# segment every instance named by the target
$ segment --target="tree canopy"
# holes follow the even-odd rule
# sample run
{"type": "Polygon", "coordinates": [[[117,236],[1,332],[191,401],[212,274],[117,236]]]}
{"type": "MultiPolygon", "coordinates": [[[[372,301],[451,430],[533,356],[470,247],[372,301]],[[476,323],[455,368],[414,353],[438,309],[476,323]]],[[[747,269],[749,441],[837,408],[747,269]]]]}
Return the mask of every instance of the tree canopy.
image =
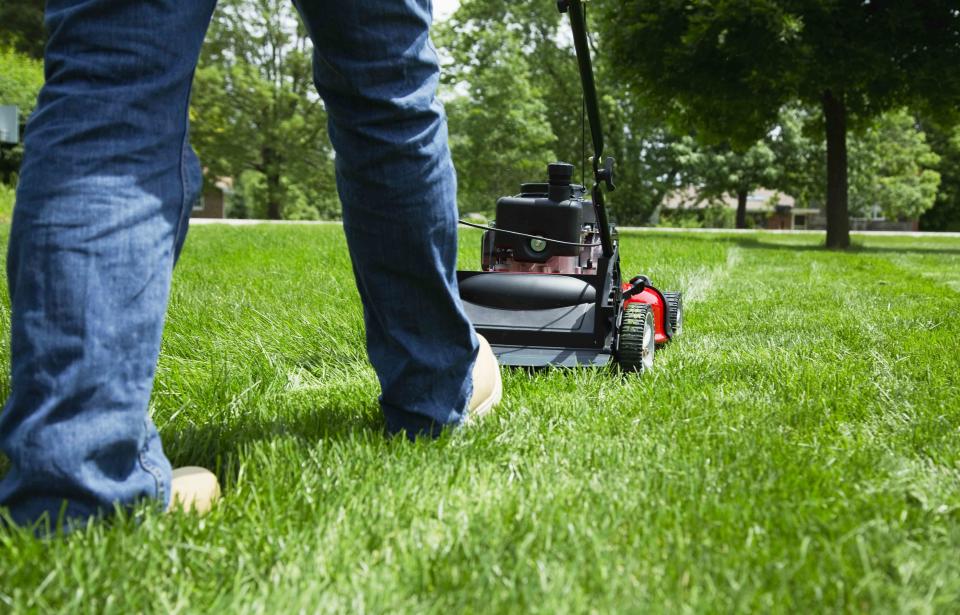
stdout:
{"type": "Polygon", "coordinates": [[[254,217],[305,219],[336,216],[339,211],[333,176],[332,151],[326,131],[326,112],[313,86],[311,64],[312,45],[291,4],[283,0],[222,0],[217,7],[201,56],[195,80],[191,110],[192,141],[205,168],[206,178],[231,177],[238,180],[235,203],[244,210],[238,213],[254,217]]]}
{"type": "MultiPolygon", "coordinates": [[[[507,191],[516,191],[521,183],[539,178],[545,173],[545,162],[556,158],[552,148],[555,138],[548,116],[548,109],[542,96],[535,73],[522,50],[522,36],[500,24],[492,24],[471,34],[472,45],[452,45],[448,48],[453,61],[447,77],[457,93],[446,103],[453,160],[457,169],[460,207],[467,211],[490,210],[498,197],[507,191]]],[[[450,36],[451,42],[462,43],[458,37],[450,36]]]]}
{"type": "MultiPolygon", "coordinates": [[[[855,5],[793,0],[776,3],[735,3],[727,1],[612,0],[587,4],[607,155],[617,158],[618,188],[609,200],[614,218],[623,225],[651,222],[668,193],[693,190],[709,201],[727,194],[739,197],[741,226],[746,195],[761,186],[787,193],[808,207],[837,202],[841,187],[847,214],[913,218],[933,206],[923,219],[924,228],[946,228],[960,220],[960,147],[950,107],[956,107],[958,71],[947,69],[957,56],[956,14],[942,0],[918,7],[881,1],[855,5]],[[828,192],[828,154],[833,161],[828,192]]],[[[233,178],[231,215],[247,217],[327,218],[339,216],[324,108],[312,85],[310,42],[288,2],[281,0],[222,0],[215,14],[196,74],[191,112],[193,140],[208,179],[233,178]]],[[[559,159],[586,169],[590,152],[585,146],[580,84],[566,18],[548,0],[519,0],[507,4],[462,0],[457,12],[433,29],[443,63],[442,96],[448,111],[451,145],[459,178],[461,210],[491,212],[498,196],[515,192],[521,182],[543,180],[546,163],[559,159]]],[[[35,59],[43,50],[42,1],[8,0],[0,9],[0,103],[16,103],[26,120],[42,82],[42,66],[35,59]]],[[[9,183],[19,164],[20,148],[3,148],[0,173],[9,183]]],[[[830,206],[834,231],[838,208],[830,206]]]]}
{"type": "Polygon", "coordinates": [[[749,193],[760,187],[769,187],[776,184],[778,177],[775,153],[766,139],[758,141],[745,151],[737,151],[724,144],[703,146],[696,144],[692,138],[688,137],[684,140],[687,145],[688,152],[683,159],[687,182],[697,186],[701,199],[718,199],[729,193],[737,197],[738,205],[735,220],[735,228],[747,228],[746,207],[749,193]]]}
{"type": "Polygon", "coordinates": [[[947,231],[960,231],[960,125],[953,126],[945,125],[931,118],[923,118],[921,121],[927,141],[933,151],[939,158],[937,169],[941,176],[941,182],[932,208],[925,213],[921,219],[922,230],[947,231]]]}
{"type": "Polygon", "coordinates": [[[860,133],[851,139],[850,158],[850,207],[852,212],[864,216],[879,213],[888,219],[917,218],[934,204],[941,176],[937,170],[939,157],[926,142],[924,133],[917,129],[915,118],[903,109],[881,115],[860,133]]]}
{"type": "MultiPolygon", "coordinates": [[[[436,27],[435,36],[446,59],[444,66],[445,99],[450,117],[451,143],[460,181],[461,203],[467,210],[491,209],[497,196],[514,192],[519,182],[545,180],[545,165],[555,159],[573,163],[583,172],[589,165],[590,150],[583,148],[589,137],[584,125],[581,88],[567,22],[551,1],[525,0],[500,5],[478,0],[463,0],[453,16],[436,27]],[[489,134],[503,120],[510,126],[509,136],[489,134]],[[475,171],[491,163],[499,168],[498,176],[475,171]],[[468,116],[477,120],[471,124],[465,121],[468,116]]],[[[642,105],[636,105],[606,64],[604,52],[594,54],[606,151],[617,159],[619,176],[624,179],[611,197],[613,214],[621,222],[645,224],[675,184],[680,171],[678,139],[642,105]]]]}
{"type": "Polygon", "coordinates": [[[952,68],[960,65],[960,10],[949,0],[914,3],[875,2],[843,3],[814,0],[750,3],[709,0],[690,2],[659,0],[620,0],[606,5],[604,34],[617,66],[636,93],[682,130],[695,129],[711,140],[728,139],[745,148],[775,126],[780,109],[795,100],[822,108],[827,145],[827,246],[841,248],[849,245],[848,221],[847,126],[866,122],[885,111],[910,104],[940,115],[952,114],[960,97],[960,73],[952,68]]]}
{"type": "MultiPolygon", "coordinates": [[[[927,142],[926,135],[912,113],[905,109],[897,109],[880,115],[851,133],[849,139],[849,212],[856,217],[884,217],[888,219],[915,219],[932,206],[941,180],[939,156],[927,142]]],[[[776,166],[779,176],[776,187],[805,203],[818,206],[826,200],[824,179],[826,172],[825,144],[815,131],[823,125],[822,115],[817,111],[795,107],[782,114],[773,146],[778,158],[776,166]]]]}
{"type": "Polygon", "coordinates": [[[0,6],[0,48],[10,48],[36,59],[42,59],[44,47],[46,40],[46,32],[44,24],[44,0],[4,0],[0,6]]]}

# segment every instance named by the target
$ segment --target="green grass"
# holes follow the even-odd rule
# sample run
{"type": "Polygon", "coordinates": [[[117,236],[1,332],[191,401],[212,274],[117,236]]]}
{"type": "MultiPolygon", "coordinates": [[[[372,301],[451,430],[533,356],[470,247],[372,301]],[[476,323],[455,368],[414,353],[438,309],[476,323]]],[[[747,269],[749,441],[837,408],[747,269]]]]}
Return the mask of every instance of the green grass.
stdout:
{"type": "MultiPolygon", "coordinates": [[[[598,369],[505,374],[505,401],[481,427],[415,443],[383,437],[375,377],[364,356],[361,312],[339,226],[210,227],[196,227],[177,271],[152,409],[173,462],[214,466],[226,490],[222,505],[204,519],[145,510],[110,524],[95,524],[64,539],[36,540],[20,532],[0,532],[0,611],[294,612],[299,611],[513,612],[956,611],[960,591],[960,240],[870,237],[848,254],[822,251],[820,235],[623,234],[624,271],[648,273],[659,286],[687,293],[684,336],[658,354],[655,372],[639,377],[598,369]]],[[[462,265],[476,266],[479,232],[466,232],[462,244],[462,265]]]]}
{"type": "Polygon", "coordinates": [[[15,188],[0,182],[0,224],[6,224],[11,221],[13,206],[14,206],[15,188]]]}

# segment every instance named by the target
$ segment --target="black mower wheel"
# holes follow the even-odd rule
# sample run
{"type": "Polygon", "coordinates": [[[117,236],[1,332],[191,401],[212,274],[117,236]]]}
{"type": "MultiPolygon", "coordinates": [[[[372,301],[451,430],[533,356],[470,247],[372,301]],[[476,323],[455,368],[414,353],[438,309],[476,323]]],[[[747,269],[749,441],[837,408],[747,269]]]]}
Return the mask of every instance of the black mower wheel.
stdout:
{"type": "Polygon", "coordinates": [[[631,303],[626,306],[623,314],[619,333],[617,359],[621,368],[626,371],[644,372],[652,369],[655,349],[655,330],[654,315],[650,305],[639,303],[631,303]]]}
{"type": "Polygon", "coordinates": [[[682,316],[683,316],[682,293],[678,291],[674,292],[664,292],[663,295],[666,301],[668,312],[668,318],[671,328],[672,333],[671,338],[681,333],[683,321],[682,316]]]}

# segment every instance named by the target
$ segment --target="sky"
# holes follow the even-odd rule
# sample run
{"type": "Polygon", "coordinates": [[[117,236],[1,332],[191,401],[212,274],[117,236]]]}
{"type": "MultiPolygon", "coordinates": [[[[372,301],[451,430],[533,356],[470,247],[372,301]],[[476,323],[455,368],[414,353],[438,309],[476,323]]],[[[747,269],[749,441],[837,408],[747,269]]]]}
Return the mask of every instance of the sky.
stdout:
{"type": "Polygon", "coordinates": [[[433,3],[434,15],[436,20],[443,20],[455,11],[459,4],[459,0],[434,0],[433,3]]]}

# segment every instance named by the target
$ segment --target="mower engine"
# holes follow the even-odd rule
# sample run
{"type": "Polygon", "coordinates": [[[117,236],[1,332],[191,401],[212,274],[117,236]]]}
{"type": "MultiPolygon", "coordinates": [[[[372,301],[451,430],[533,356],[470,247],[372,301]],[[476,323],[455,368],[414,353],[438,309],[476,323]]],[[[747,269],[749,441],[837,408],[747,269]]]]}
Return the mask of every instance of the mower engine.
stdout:
{"type": "Polygon", "coordinates": [[[481,263],[482,271],[575,274],[596,274],[598,262],[602,254],[602,246],[593,203],[586,199],[586,187],[571,182],[574,165],[559,162],[548,165],[548,183],[523,183],[520,195],[499,198],[496,211],[496,227],[510,231],[486,230],[483,237],[481,263]]]}
{"type": "Polygon", "coordinates": [[[604,156],[603,134],[587,36],[582,0],[556,0],[559,11],[569,14],[584,96],[584,112],[589,121],[594,154],[591,161],[594,183],[588,201],[586,187],[572,183],[574,165],[559,162],[548,165],[548,182],[523,184],[520,194],[498,199],[495,225],[483,229],[481,271],[457,271],[457,280],[464,311],[478,333],[487,338],[500,364],[533,368],[551,366],[602,366],[614,361],[627,371],[651,370],[656,346],[667,342],[680,332],[682,308],[680,292],[660,292],[646,276],[634,276],[627,282],[622,278],[618,240],[605,208],[604,190],[614,191],[614,159],[604,156]]]}

